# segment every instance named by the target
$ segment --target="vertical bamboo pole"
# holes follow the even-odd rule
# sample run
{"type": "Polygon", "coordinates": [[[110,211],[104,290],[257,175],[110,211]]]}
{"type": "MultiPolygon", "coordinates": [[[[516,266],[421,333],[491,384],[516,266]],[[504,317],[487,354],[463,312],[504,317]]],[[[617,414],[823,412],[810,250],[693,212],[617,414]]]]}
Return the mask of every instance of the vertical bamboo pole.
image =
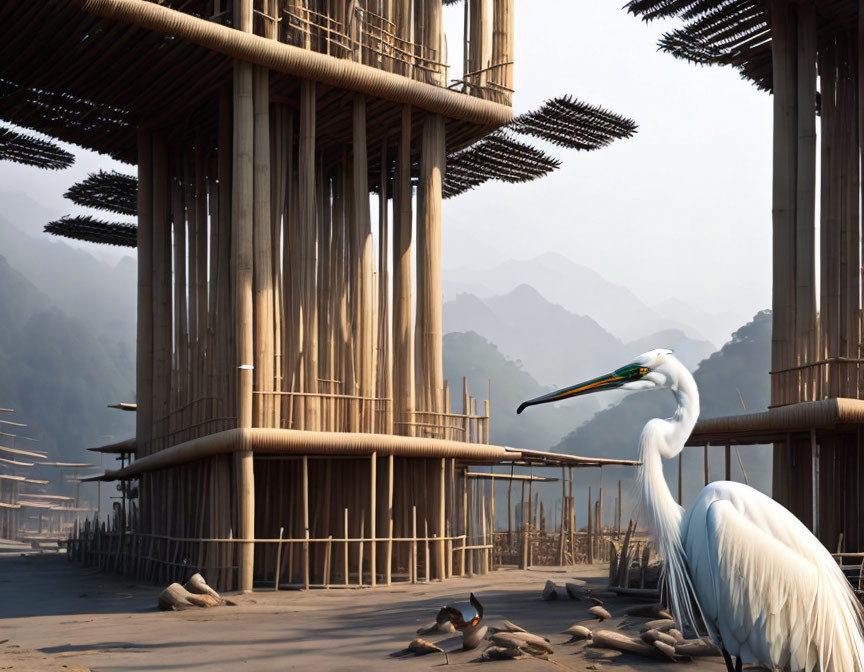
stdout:
{"type": "Polygon", "coordinates": [[[411,563],[411,583],[418,583],[417,554],[417,516],[416,505],[412,505],[412,530],[411,563]]]}
{"type": "Polygon", "coordinates": [[[377,535],[376,531],[377,519],[376,515],[377,507],[377,453],[373,452],[370,459],[370,547],[370,586],[377,586],[377,535]]]}
{"type": "MultiPolygon", "coordinates": [[[[254,182],[253,161],[254,131],[253,78],[251,65],[237,60],[234,66],[234,128],[232,222],[232,254],[233,286],[235,301],[235,320],[236,364],[239,368],[237,399],[237,411],[238,425],[243,428],[252,427],[252,393],[253,385],[252,366],[254,359],[252,290],[253,260],[253,200],[254,182]]],[[[242,445],[235,455],[235,471],[238,490],[236,499],[238,510],[239,538],[254,539],[254,480],[252,451],[242,445]]],[[[239,586],[242,591],[251,591],[254,571],[254,542],[239,543],[239,586]]],[[[252,26],[252,0],[240,0],[235,9],[235,26],[250,33],[252,26]]]]}
{"type": "Polygon", "coordinates": [[[417,263],[418,267],[417,327],[420,348],[417,354],[417,384],[425,399],[425,410],[434,414],[437,422],[442,409],[443,375],[442,347],[441,227],[442,187],[446,157],[444,149],[445,137],[443,116],[428,114],[424,118],[419,202],[417,263]]]}
{"type": "MultiPolygon", "coordinates": [[[[153,414],[152,410],[153,376],[153,207],[152,197],[153,189],[152,138],[149,130],[138,130],[138,265],[137,269],[138,281],[136,367],[136,395],[138,407],[136,414],[136,458],[149,454],[153,414]]],[[[142,496],[147,497],[146,483],[142,483],[142,496]]]]}
{"type": "Polygon", "coordinates": [[[462,483],[463,487],[462,496],[462,533],[463,535],[462,548],[460,552],[460,568],[462,576],[466,576],[466,552],[465,547],[469,545],[468,528],[468,484],[467,469],[462,469],[462,483]]]}
{"type": "Polygon", "coordinates": [[[385,415],[385,426],[379,429],[382,433],[393,434],[392,397],[392,348],[390,344],[390,290],[389,261],[389,242],[390,234],[388,200],[389,169],[388,152],[388,137],[385,133],[381,148],[381,170],[379,180],[379,231],[378,276],[379,282],[378,305],[378,386],[377,397],[383,399],[392,399],[387,404],[390,410],[385,415]]]}
{"type": "Polygon", "coordinates": [[[153,235],[152,258],[153,342],[152,404],[153,424],[156,428],[158,440],[153,447],[158,450],[167,447],[167,418],[169,411],[168,400],[170,396],[171,304],[170,276],[171,272],[171,253],[169,189],[167,146],[164,135],[159,132],[153,134],[152,165],[153,169],[152,186],[152,231],[153,235]]]}
{"type": "Polygon", "coordinates": [[[347,507],[344,510],[344,575],[344,585],[349,585],[349,512],[347,507]]]}
{"type": "MultiPolygon", "coordinates": [[[[798,6],[797,83],[797,146],[795,223],[796,229],[795,235],[796,263],[795,271],[796,287],[795,325],[797,350],[794,364],[801,364],[816,360],[815,229],[816,144],[816,26],[815,3],[806,1],[798,6]]],[[[797,374],[799,381],[796,401],[816,400],[811,384],[800,384],[809,381],[810,376],[797,374]]]]}
{"type": "Polygon", "coordinates": [[[725,446],[724,458],[725,464],[725,481],[731,481],[731,452],[729,442],[725,446]]]}
{"type": "MultiPolygon", "coordinates": [[[[771,0],[770,9],[772,20],[772,55],[774,104],[773,181],[773,244],[772,371],[788,368],[792,363],[790,353],[794,351],[795,295],[796,168],[797,140],[795,40],[796,36],[793,6],[781,0],[771,0]]],[[[779,379],[776,375],[772,381],[772,404],[789,403],[789,393],[783,384],[785,377],[779,379]]]]}
{"type": "Polygon", "coordinates": [[[366,99],[359,94],[354,96],[352,109],[353,139],[353,225],[355,229],[356,252],[358,262],[353,280],[356,291],[354,303],[354,312],[356,354],[355,359],[359,366],[360,396],[364,398],[361,404],[361,425],[364,431],[373,431],[374,421],[370,399],[375,396],[375,345],[373,276],[374,270],[374,251],[370,220],[366,126],[366,99]]]}
{"type": "Polygon", "coordinates": [[[253,221],[254,271],[253,289],[254,303],[254,386],[258,393],[255,423],[261,427],[273,427],[275,396],[270,393],[274,390],[274,322],[272,251],[273,246],[271,212],[271,179],[269,70],[256,65],[253,72],[254,139],[254,157],[253,161],[254,187],[253,221]]]}
{"type": "Polygon", "coordinates": [[[414,407],[414,347],[412,309],[412,207],[411,166],[411,107],[406,105],[402,107],[400,139],[394,199],[393,263],[393,352],[394,370],[393,389],[395,418],[399,424],[399,434],[414,435],[414,428],[409,423],[413,422],[414,407]]]}
{"type": "MultiPolygon", "coordinates": [[[[316,105],[316,83],[310,80],[301,80],[301,107],[299,157],[299,198],[301,234],[303,238],[302,263],[302,331],[303,391],[308,395],[316,395],[318,391],[318,320],[316,294],[317,230],[315,187],[316,105]]],[[[319,429],[319,400],[314,396],[307,396],[304,401],[304,429],[315,431],[319,429]]]]}
{"type": "Polygon", "coordinates": [[[446,535],[446,458],[441,458],[440,463],[439,481],[438,504],[439,505],[437,530],[439,538],[437,542],[437,550],[438,578],[442,581],[446,579],[446,543],[445,539],[446,535]]]}
{"type": "Polygon", "coordinates": [[[388,481],[387,500],[388,522],[388,538],[386,556],[386,584],[391,586],[392,580],[393,544],[394,520],[393,504],[394,486],[394,457],[392,453],[388,456],[388,481]]]}
{"type": "Polygon", "coordinates": [[[303,508],[303,520],[304,540],[303,545],[304,585],[304,589],[308,590],[310,586],[310,545],[309,541],[310,536],[309,521],[309,490],[308,467],[308,457],[303,454],[302,461],[302,486],[303,508]]]}

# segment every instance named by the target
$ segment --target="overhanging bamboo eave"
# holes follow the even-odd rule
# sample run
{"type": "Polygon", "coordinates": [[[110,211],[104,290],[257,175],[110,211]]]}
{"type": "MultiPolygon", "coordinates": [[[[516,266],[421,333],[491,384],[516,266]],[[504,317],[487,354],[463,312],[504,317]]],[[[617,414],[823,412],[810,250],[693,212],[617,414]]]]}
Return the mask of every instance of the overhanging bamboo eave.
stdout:
{"type": "Polygon", "coordinates": [[[331,432],[315,432],[285,429],[251,428],[235,428],[184,442],[141,458],[129,466],[118,470],[108,470],[104,474],[83,479],[83,481],[109,481],[133,478],[143,473],[169,468],[208,457],[240,451],[249,451],[261,454],[282,454],[330,456],[367,456],[371,455],[434,459],[451,458],[477,464],[515,463],[534,466],[571,466],[594,467],[613,465],[624,466],[637,466],[639,461],[602,458],[588,458],[542,451],[526,450],[507,447],[450,440],[367,433],[331,432]]]}
{"type": "Polygon", "coordinates": [[[864,400],[845,398],[833,398],[823,400],[799,403],[773,408],[767,411],[699,420],[686,445],[696,446],[708,443],[719,445],[726,443],[770,443],[784,440],[788,434],[813,430],[833,430],[844,425],[864,424],[864,400]]]}
{"type": "Polygon", "coordinates": [[[412,105],[432,113],[494,128],[508,123],[513,117],[512,109],[506,105],[456,92],[443,87],[425,83],[348,60],[340,59],[231,28],[144,0],[75,0],[82,10],[107,19],[120,21],[152,30],[167,36],[178,38],[239,60],[367,95],[412,105]]]}

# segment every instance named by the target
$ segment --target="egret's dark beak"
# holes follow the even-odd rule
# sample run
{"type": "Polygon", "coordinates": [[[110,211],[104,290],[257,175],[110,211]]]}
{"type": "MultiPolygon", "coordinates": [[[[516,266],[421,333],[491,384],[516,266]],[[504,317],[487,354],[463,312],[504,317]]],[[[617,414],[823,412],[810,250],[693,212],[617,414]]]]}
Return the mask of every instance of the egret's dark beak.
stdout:
{"type": "Polygon", "coordinates": [[[558,401],[568,398],[616,388],[632,379],[628,374],[620,369],[612,373],[572,386],[561,389],[524,402],[517,408],[517,414],[521,414],[523,410],[529,406],[558,401]]]}

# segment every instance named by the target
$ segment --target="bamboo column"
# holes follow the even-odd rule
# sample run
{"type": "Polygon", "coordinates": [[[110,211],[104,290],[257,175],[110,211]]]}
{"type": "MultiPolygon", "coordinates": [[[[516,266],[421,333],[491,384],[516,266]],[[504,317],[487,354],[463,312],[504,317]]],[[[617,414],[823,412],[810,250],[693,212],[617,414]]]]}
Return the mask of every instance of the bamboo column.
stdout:
{"type": "Polygon", "coordinates": [[[417,387],[422,393],[424,401],[424,411],[434,413],[437,422],[442,411],[443,376],[442,343],[441,228],[442,206],[442,186],[445,164],[445,137],[443,116],[429,114],[424,118],[418,220],[417,281],[418,285],[417,312],[418,347],[417,356],[417,387]]]}
{"type": "MultiPolygon", "coordinates": [[[[378,265],[378,348],[377,361],[378,377],[377,396],[381,399],[392,399],[392,366],[390,338],[390,281],[388,265],[389,259],[389,238],[388,185],[389,180],[388,139],[386,133],[381,148],[381,171],[379,181],[379,242],[378,265]]],[[[385,415],[386,426],[377,430],[389,434],[393,434],[392,400],[389,405],[391,412],[385,415]]]]}
{"type": "Polygon", "coordinates": [[[269,393],[275,388],[274,321],[272,250],[273,246],[271,212],[271,173],[269,70],[256,65],[253,72],[254,135],[254,155],[253,162],[254,184],[253,220],[254,266],[253,294],[254,300],[254,386],[257,393],[255,412],[255,424],[260,427],[273,427],[275,396],[269,393]]]}
{"type": "Polygon", "coordinates": [[[492,64],[499,66],[492,74],[496,83],[512,91],[514,86],[514,39],[515,35],[514,6],[514,0],[494,0],[493,32],[492,47],[492,64]]]}
{"type": "Polygon", "coordinates": [[[370,491],[369,495],[370,499],[369,503],[370,507],[370,584],[373,587],[377,585],[377,547],[376,549],[377,529],[377,453],[373,452],[370,458],[370,491]]]}
{"type": "Polygon", "coordinates": [[[402,108],[399,150],[396,174],[394,200],[393,261],[393,384],[394,414],[401,434],[414,435],[413,427],[409,423],[413,422],[414,404],[414,342],[412,324],[412,197],[411,174],[411,107],[406,105],[402,108]]]}
{"type": "Polygon", "coordinates": [[[138,264],[137,268],[138,284],[136,351],[136,457],[148,455],[152,426],[153,358],[153,207],[152,135],[148,130],[138,130],[138,241],[137,246],[138,264]]]}
{"type": "Polygon", "coordinates": [[[152,184],[152,258],[153,342],[152,404],[153,426],[157,428],[158,442],[153,446],[158,450],[166,447],[167,419],[169,411],[168,401],[170,396],[171,306],[171,245],[170,226],[169,175],[166,140],[163,133],[153,133],[152,167],[153,171],[152,184]]]}
{"type": "MultiPolygon", "coordinates": [[[[783,0],[771,0],[774,125],[773,160],[773,242],[772,371],[783,370],[794,364],[790,355],[794,350],[795,298],[796,169],[797,142],[796,47],[796,34],[793,7],[783,0]]],[[[789,391],[783,383],[786,377],[773,376],[771,404],[788,403],[789,391]]]]}
{"type": "Polygon", "coordinates": [[[235,387],[234,380],[236,370],[233,364],[232,339],[233,326],[231,289],[229,279],[231,263],[232,203],[232,146],[233,140],[232,117],[232,92],[227,86],[220,91],[218,133],[218,162],[217,171],[219,182],[218,190],[219,216],[217,225],[219,229],[217,255],[218,263],[216,269],[216,309],[213,321],[214,329],[218,330],[219,341],[216,350],[219,391],[222,401],[221,413],[227,417],[233,416],[235,407],[233,400],[235,387]]]}
{"type": "Polygon", "coordinates": [[[375,358],[376,332],[374,324],[374,250],[370,219],[366,125],[366,99],[360,95],[354,95],[352,111],[353,133],[352,137],[353,163],[352,201],[353,205],[353,225],[355,233],[357,264],[353,280],[354,286],[355,361],[359,369],[359,394],[363,399],[361,403],[361,431],[374,431],[374,405],[368,400],[375,397],[375,358]]]}
{"type": "MultiPolygon", "coordinates": [[[[299,198],[302,245],[302,359],[303,393],[314,395],[318,393],[318,322],[316,292],[317,237],[315,187],[316,101],[316,86],[314,81],[302,80],[301,85],[301,108],[299,158],[299,198]]],[[[314,396],[307,396],[304,401],[304,429],[317,431],[319,427],[319,400],[314,396]]]]}
{"type": "MultiPolygon", "coordinates": [[[[254,349],[253,328],[253,205],[254,179],[253,162],[254,128],[253,77],[251,64],[235,60],[234,73],[234,128],[232,222],[232,275],[235,304],[235,321],[236,365],[239,369],[237,397],[237,410],[238,426],[244,428],[252,426],[252,402],[254,349]]],[[[252,452],[241,445],[235,455],[235,468],[237,488],[236,498],[239,539],[254,539],[254,481],[252,452]]],[[[239,590],[251,591],[254,567],[254,542],[239,543],[239,590]]],[[[235,9],[235,22],[240,30],[251,32],[252,22],[252,0],[240,0],[235,9]]]]}
{"type": "Polygon", "coordinates": [[[469,67],[472,74],[470,82],[479,88],[471,94],[485,98],[484,87],[488,78],[488,69],[492,62],[492,0],[466,0],[470,5],[469,31],[470,35],[469,67]]]}
{"type": "MultiPolygon", "coordinates": [[[[816,143],[816,27],[815,6],[813,2],[806,2],[798,6],[797,60],[797,132],[796,205],[795,209],[796,229],[795,251],[796,255],[795,275],[796,283],[795,325],[796,345],[795,360],[789,364],[801,364],[816,361],[815,229],[816,143]]],[[[809,373],[799,377],[805,385],[798,384],[795,401],[815,400],[809,373]]]]}

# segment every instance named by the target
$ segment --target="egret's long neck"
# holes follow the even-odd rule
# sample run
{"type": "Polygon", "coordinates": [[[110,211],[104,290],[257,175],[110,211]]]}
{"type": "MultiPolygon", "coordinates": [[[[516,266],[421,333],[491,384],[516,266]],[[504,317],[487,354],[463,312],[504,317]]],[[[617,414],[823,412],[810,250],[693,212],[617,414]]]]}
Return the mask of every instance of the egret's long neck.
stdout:
{"type": "Polygon", "coordinates": [[[679,405],[674,416],[666,420],[656,419],[649,421],[643,430],[640,441],[642,466],[639,473],[639,484],[641,493],[642,517],[654,540],[656,550],[664,560],[673,611],[679,623],[694,621],[687,595],[689,581],[680,530],[683,509],[675,500],[664,477],[662,460],[679,454],[693,429],[699,414],[699,397],[695,383],[686,370],[672,390],[679,405]]]}

